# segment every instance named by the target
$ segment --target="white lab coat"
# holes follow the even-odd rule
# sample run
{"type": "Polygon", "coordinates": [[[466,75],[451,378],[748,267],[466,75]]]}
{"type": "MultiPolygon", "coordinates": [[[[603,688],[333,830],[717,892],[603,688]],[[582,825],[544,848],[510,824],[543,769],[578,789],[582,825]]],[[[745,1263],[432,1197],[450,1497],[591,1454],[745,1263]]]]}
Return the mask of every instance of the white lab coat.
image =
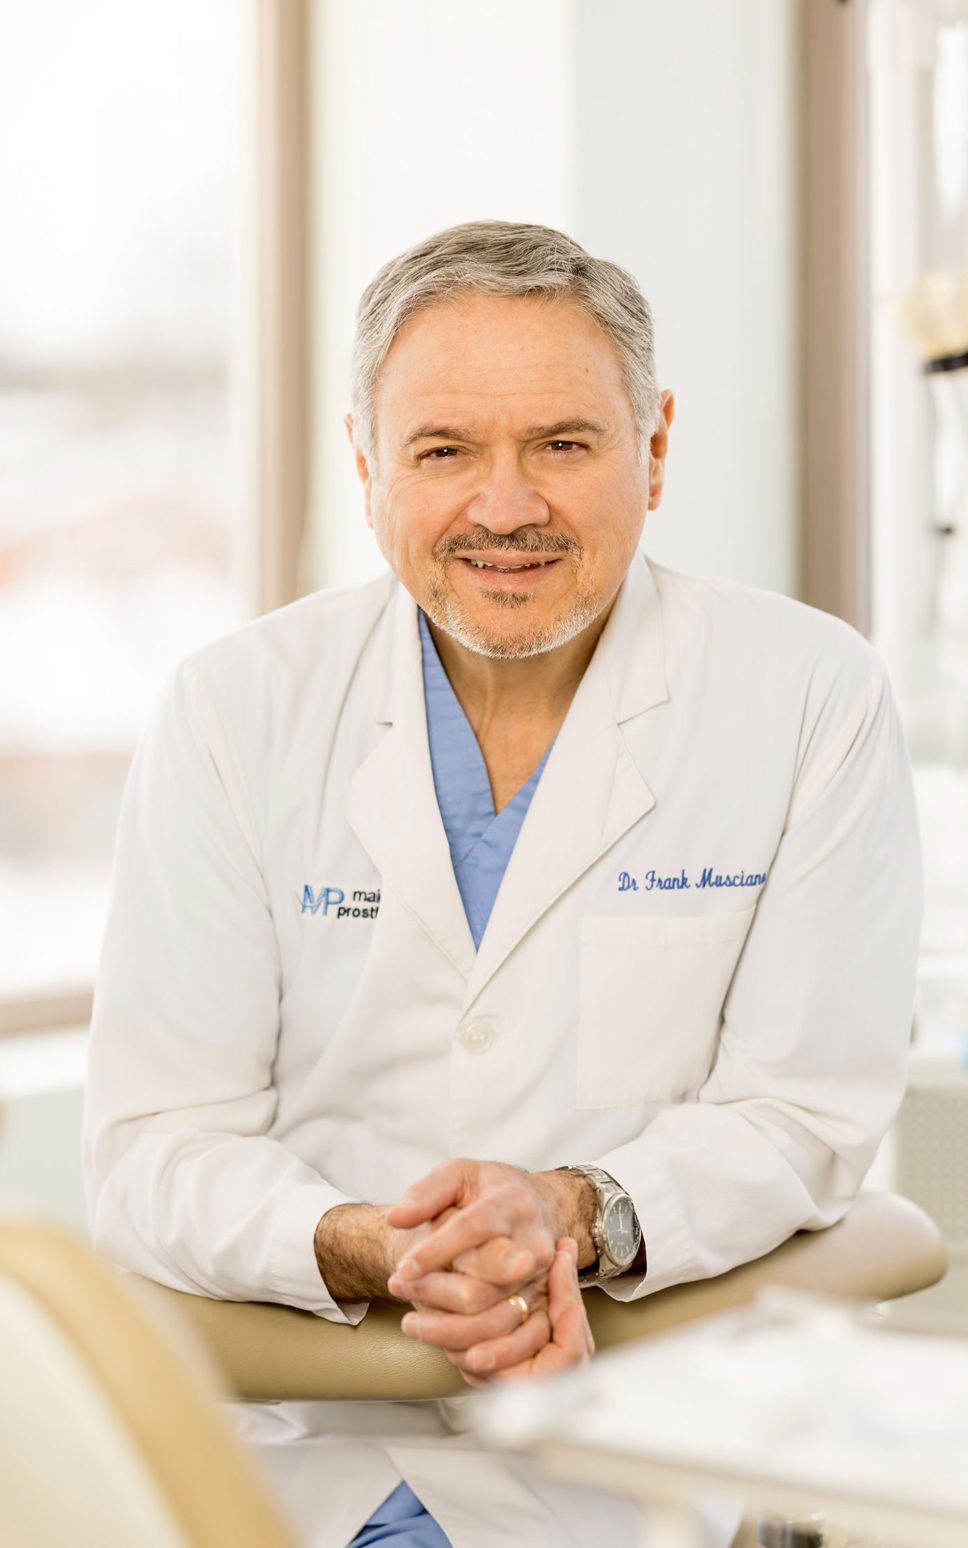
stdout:
{"type": "MultiPolygon", "coordinates": [[[[721,1271],[767,1252],[797,1229],[827,1227],[845,1212],[901,1099],[920,905],[919,855],[909,773],[884,668],[865,641],[841,622],[776,595],[676,574],[636,557],[543,772],[478,953],[472,945],[437,808],[428,750],[415,603],[391,576],[350,592],[314,594],[202,649],[179,667],[134,759],[121,813],[110,914],[94,1000],[84,1154],[94,1243],[117,1262],[170,1286],[211,1296],[288,1303],[332,1320],[358,1322],[367,1307],[331,1299],[314,1263],[313,1230],[324,1211],[345,1200],[391,1201],[440,1159],[465,1153],[539,1169],[576,1161],[600,1164],[632,1193],[647,1243],[649,1274],[607,1286],[621,1300],[721,1271]]],[[[274,1477],[317,1548],[340,1548],[403,1475],[461,1548],[583,1541],[574,1500],[564,1509],[448,1431],[433,1404],[299,1405],[248,1410],[244,1422],[265,1441],[274,1477]]]]}

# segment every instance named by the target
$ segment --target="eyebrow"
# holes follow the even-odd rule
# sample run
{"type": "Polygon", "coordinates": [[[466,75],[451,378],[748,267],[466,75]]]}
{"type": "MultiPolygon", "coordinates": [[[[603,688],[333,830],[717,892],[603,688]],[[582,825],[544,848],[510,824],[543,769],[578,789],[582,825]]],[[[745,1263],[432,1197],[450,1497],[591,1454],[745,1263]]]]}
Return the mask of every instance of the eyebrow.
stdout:
{"type": "MultiPolygon", "coordinates": [[[[527,429],[523,438],[527,440],[560,437],[565,435],[582,434],[605,435],[606,427],[599,423],[581,418],[574,418],[543,426],[532,426],[527,429]]],[[[474,432],[467,428],[444,427],[425,425],[413,432],[404,443],[404,449],[425,438],[471,442],[475,439],[474,432]]]]}

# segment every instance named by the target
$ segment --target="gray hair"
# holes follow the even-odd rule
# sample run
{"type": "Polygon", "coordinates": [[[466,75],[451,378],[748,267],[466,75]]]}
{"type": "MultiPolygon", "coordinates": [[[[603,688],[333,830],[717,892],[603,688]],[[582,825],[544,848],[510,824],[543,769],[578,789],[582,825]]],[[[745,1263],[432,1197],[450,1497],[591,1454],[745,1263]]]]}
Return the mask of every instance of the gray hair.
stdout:
{"type": "Polygon", "coordinates": [[[375,400],[380,371],[397,334],[410,318],[434,304],[468,293],[570,300],[581,306],[602,328],[616,348],[637,431],[640,457],[644,462],[649,440],[658,423],[660,400],[654,365],[654,331],[651,311],[634,276],[611,261],[592,258],[569,236],[546,226],[489,220],[460,224],[429,237],[384,265],[365,289],[360,300],[351,369],[351,383],[355,444],[373,466],[375,447],[375,400]]]}

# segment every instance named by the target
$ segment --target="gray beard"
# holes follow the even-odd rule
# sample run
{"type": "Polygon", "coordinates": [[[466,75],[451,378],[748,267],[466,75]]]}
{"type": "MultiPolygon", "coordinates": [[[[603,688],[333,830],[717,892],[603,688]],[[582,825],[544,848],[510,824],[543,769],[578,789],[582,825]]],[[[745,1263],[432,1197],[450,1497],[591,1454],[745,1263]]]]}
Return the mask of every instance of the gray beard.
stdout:
{"type": "MultiPolygon", "coordinates": [[[[442,585],[435,582],[430,585],[428,601],[424,610],[433,624],[468,650],[491,659],[520,660],[552,651],[569,642],[590,625],[601,610],[594,598],[586,593],[577,595],[569,612],[552,624],[544,627],[523,628],[521,634],[496,640],[446,593],[442,585]]],[[[525,607],[529,599],[524,595],[496,591],[488,594],[490,599],[509,611],[525,607]]]]}

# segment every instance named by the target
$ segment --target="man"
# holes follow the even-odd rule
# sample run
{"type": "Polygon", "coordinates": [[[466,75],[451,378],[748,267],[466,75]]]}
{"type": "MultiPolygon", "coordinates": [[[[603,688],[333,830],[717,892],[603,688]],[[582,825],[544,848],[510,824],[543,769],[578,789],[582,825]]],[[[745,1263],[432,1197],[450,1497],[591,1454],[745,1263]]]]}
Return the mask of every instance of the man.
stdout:
{"type": "MultiPolygon", "coordinates": [[[[170,1285],[208,1295],[282,1302],[355,1324],[376,1296],[411,1302],[405,1331],[444,1348],[470,1385],[532,1376],[588,1357],[576,1270],[621,1300],[724,1270],[844,1214],[900,1101],[920,902],[917,841],[908,773],[885,672],[865,642],[840,622],[777,596],[670,573],[637,552],[646,511],[660,504],[673,400],[656,386],[650,312],[632,276],[545,227],[482,221],[438,234],[384,267],[361,299],[349,427],[371,526],[393,574],[352,592],[312,595],[202,650],[180,666],[134,761],[119,828],[113,903],[94,1003],[86,1145],[93,1238],[115,1260],[170,1285]]],[[[464,1545],[635,1540],[631,1520],[601,1498],[561,1492],[478,1454],[424,1405],[313,1405],[273,1408],[250,1416],[281,1491],[316,1545],[377,1541],[464,1545]]],[[[756,451],[738,425],[737,459],[756,451]]]]}

